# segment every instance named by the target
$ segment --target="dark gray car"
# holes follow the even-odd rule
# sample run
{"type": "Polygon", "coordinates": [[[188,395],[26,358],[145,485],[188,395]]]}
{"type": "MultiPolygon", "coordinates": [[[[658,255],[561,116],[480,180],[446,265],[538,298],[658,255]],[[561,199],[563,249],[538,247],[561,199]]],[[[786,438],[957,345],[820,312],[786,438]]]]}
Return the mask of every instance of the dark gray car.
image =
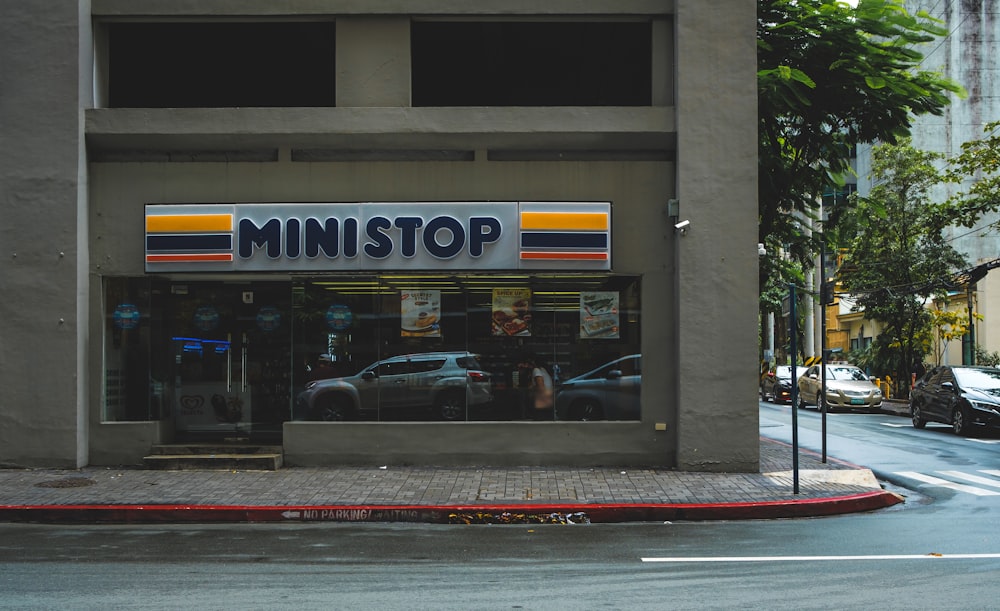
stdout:
{"type": "Polygon", "coordinates": [[[927,422],[937,422],[949,424],[956,435],[967,435],[978,429],[1000,430],[1000,369],[985,367],[959,366],[938,366],[927,372],[915,385],[910,394],[910,408],[912,423],[915,428],[924,428],[927,422]]]}
{"type": "Polygon", "coordinates": [[[641,366],[641,355],[635,354],[617,359],[581,375],[565,381],[557,390],[555,405],[556,418],[562,420],[638,420],[640,416],[641,366]]]}

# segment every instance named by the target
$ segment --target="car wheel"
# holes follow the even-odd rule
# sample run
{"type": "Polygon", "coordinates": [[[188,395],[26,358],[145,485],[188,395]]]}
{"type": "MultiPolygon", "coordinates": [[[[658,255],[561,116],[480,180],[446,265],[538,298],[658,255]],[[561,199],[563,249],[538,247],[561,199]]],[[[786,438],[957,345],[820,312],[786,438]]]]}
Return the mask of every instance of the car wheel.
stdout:
{"type": "Polygon", "coordinates": [[[588,421],[603,420],[604,416],[602,407],[597,401],[591,400],[583,400],[573,404],[569,412],[570,419],[580,421],[588,421]]]}
{"type": "Polygon", "coordinates": [[[967,435],[969,432],[969,425],[967,415],[965,410],[961,405],[954,408],[952,415],[952,426],[953,432],[957,435],[967,435]]]}
{"type": "Polygon", "coordinates": [[[915,404],[911,404],[911,418],[912,424],[914,428],[921,429],[925,428],[927,421],[922,417],[922,413],[920,407],[915,404]]]}
{"type": "Polygon", "coordinates": [[[440,395],[435,406],[436,412],[441,419],[447,421],[456,421],[464,419],[465,411],[465,397],[464,393],[458,392],[445,392],[440,395]]]}
{"type": "Polygon", "coordinates": [[[345,421],[350,418],[350,408],[347,401],[341,397],[322,397],[317,402],[317,407],[315,411],[315,419],[328,422],[345,421]]]}

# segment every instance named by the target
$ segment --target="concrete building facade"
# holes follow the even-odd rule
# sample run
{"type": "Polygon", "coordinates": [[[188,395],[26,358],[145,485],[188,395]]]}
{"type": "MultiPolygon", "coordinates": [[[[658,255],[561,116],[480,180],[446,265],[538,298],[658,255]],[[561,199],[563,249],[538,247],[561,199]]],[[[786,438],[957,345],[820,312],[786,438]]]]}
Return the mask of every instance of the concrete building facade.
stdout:
{"type": "Polygon", "coordinates": [[[282,445],[287,464],[627,464],[710,471],[756,471],[760,462],[754,368],[757,346],[755,1],[571,0],[556,3],[317,0],[264,1],[58,0],[45,3],[4,2],[0,41],[0,134],[4,300],[0,320],[0,466],[138,465],[156,443],[255,437],[282,445]],[[424,354],[475,354],[478,361],[464,361],[456,412],[440,412],[444,373],[428,383],[424,354]],[[557,379],[554,408],[534,414],[525,360],[533,357],[557,379]],[[298,397],[318,384],[344,390],[320,418],[298,397]],[[600,393],[586,407],[572,399],[596,379],[600,393]],[[383,360],[409,354],[402,373],[383,360]],[[719,376],[721,355],[737,366],[719,376]]]}

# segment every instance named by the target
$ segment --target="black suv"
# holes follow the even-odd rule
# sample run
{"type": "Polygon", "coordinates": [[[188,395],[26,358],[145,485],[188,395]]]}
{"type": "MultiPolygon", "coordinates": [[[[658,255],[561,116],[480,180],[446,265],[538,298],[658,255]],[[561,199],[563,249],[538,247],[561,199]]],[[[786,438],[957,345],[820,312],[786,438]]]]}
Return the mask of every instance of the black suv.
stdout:
{"type": "Polygon", "coordinates": [[[938,422],[950,425],[955,434],[968,435],[975,429],[1000,429],[1000,369],[985,367],[959,366],[938,366],[929,371],[917,381],[910,394],[910,410],[913,426],[923,429],[927,422],[938,422]]]}

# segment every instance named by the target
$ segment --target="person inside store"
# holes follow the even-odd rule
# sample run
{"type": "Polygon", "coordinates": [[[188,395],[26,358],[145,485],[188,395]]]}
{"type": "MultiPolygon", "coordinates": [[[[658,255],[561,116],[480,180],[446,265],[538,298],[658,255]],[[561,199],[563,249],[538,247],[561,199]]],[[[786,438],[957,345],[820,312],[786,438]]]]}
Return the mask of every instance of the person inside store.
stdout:
{"type": "Polygon", "coordinates": [[[541,421],[554,419],[553,406],[554,402],[553,380],[547,370],[535,361],[534,357],[529,357],[528,362],[531,367],[531,375],[530,398],[533,409],[533,419],[541,421]]]}

